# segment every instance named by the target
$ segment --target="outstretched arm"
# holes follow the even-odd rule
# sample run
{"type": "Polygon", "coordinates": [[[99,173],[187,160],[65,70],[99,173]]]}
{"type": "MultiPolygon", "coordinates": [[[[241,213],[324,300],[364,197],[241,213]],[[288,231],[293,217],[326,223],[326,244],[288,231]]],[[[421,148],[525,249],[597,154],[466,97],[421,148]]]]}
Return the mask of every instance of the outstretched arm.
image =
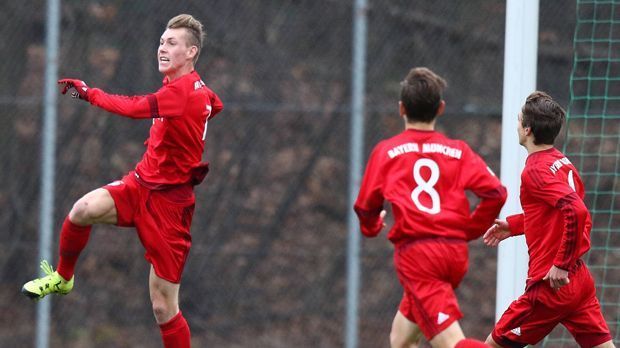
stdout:
{"type": "Polygon", "coordinates": [[[174,86],[169,86],[161,89],[155,93],[142,96],[126,96],[109,94],[98,88],[89,88],[84,81],[76,79],[62,79],[57,82],[63,86],[61,93],[64,94],[71,89],[75,89],[71,94],[74,98],[78,98],[86,101],[107,111],[123,116],[134,118],[148,118],[173,117],[182,115],[185,105],[185,99],[181,90],[174,86]]]}

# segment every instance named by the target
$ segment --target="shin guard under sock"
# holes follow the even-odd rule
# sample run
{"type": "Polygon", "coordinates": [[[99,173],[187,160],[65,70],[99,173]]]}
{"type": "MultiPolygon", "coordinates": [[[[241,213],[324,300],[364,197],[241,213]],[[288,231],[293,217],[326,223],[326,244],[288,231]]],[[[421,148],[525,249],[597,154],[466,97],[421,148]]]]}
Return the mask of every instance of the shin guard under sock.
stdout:
{"type": "Polygon", "coordinates": [[[180,311],[180,312],[167,322],[159,325],[163,342],[165,348],[190,348],[190,344],[191,336],[189,326],[187,322],[180,311]]]}
{"type": "Polygon", "coordinates": [[[75,265],[80,254],[87,244],[92,226],[79,226],[70,221],[69,217],[66,217],[62,226],[60,235],[59,252],[59,261],[57,271],[65,280],[70,280],[74,274],[75,265]]]}

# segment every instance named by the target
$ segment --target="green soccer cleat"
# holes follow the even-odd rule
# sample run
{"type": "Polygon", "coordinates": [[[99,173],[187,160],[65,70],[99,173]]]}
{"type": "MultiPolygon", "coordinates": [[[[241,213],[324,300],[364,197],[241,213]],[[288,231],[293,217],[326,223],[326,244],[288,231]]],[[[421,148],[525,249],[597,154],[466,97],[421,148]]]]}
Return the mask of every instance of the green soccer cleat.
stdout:
{"type": "Polygon", "coordinates": [[[72,290],[74,282],[74,276],[68,281],[58,274],[46,260],[42,260],[40,266],[46,275],[46,276],[29,281],[23,286],[21,292],[32,299],[39,300],[43,298],[47,295],[53,293],[64,295],[68,294],[72,290]]]}

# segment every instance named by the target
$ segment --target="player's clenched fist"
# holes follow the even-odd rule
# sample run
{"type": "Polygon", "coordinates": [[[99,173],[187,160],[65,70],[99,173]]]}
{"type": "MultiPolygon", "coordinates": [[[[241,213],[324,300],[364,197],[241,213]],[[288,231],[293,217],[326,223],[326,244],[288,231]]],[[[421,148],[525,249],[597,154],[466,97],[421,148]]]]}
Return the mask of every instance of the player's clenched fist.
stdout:
{"type": "Polygon", "coordinates": [[[76,79],[62,79],[58,80],[58,84],[63,86],[61,92],[63,95],[66,94],[69,89],[73,88],[75,90],[70,94],[74,98],[78,98],[83,100],[88,101],[88,94],[89,88],[84,81],[76,79]]]}

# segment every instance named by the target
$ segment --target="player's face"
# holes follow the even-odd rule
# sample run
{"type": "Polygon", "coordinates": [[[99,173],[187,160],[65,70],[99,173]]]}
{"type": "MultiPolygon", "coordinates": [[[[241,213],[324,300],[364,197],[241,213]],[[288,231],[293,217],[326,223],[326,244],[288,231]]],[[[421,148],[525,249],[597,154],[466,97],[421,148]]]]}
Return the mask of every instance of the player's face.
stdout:
{"type": "Polygon", "coordinates": [[[517,130],[519,139],[519,143],[520,145],[524,145],[525,143],[526,136],[524,128],[522,125],[522,123],[523,117],[522,112],[519,112],[517,119],[518,119],[517,130]]]}
{"type": "Polygon", "coordinates": [[[189,45],[186,36],[186,30],[183,28],[174,28],[176,29],[167,28],[160,38],[160,43],[157,54],[158,59],[159,71],[170,78],[176,77],[177,73],[182,72],[187,69],[187,66],[192,64],[192,46],[189,45]]]}

